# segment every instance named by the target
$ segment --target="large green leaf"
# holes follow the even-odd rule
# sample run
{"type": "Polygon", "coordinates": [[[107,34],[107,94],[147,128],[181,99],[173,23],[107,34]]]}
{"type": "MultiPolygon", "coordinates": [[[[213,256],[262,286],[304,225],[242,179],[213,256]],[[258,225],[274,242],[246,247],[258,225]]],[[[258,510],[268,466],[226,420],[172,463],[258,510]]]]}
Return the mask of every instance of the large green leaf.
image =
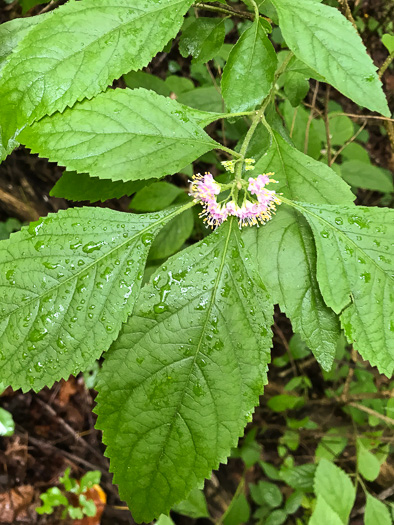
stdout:
{"type": "Polygon", "coordinates": [[[251,259],[243,246],[236,221],[231,219],[206,239],[170,259],[143,290],[133,313],[106,358],[98,384],[98,427],[102,429],[115,480],[119,487],[121,498],[127,500],[135,520],[149,522],[161,513],[167,513],[173,504],[185,498],[188,493],[224,461],[242,433],[245,423],[251,420],[253,410],[267,380],[266,371],[270,356],[270,328],[273,310],[271,301],[251,263],[251,259]]]}
{"type": "Polygon", "coordinates": [[[255,20],[252,26],[244,32],[230,53],[228,60],[224,69],[221,84],[222,92],[228,111],[233,112],[240,112],[254,109],[268,94],[273,83],[277,62],[276,53],[259,20],[255,20]]]}
{"type": "Polygon", "coordinates": [[[384,93],[374,65],[356,31],[351,24],[337,9],[312,0],[301,0],[297,2],[290,0],[272,0],[278,12],[281,31],[288,46],[300,60],[316,71],[329,83],[356,103],[360,105],[389,117],[390,113],[384,93]]]}
{"type": "Polygon", "coordinates": [[[127,214],[102,208],[76,208],[50,215],[12,235],[9,240],[0,242],[0,381],[16,388],[40,390],[44,385],[51,386],[54,381],[79,372],[100,356],[117,336],[122,323],[131,312],[138,292],[149,247],[158,230],[180,210],[143,215],[127,214]]]}
{"type": "MultiPolygon", "coordinates": [[[[340,333],[338,319],[332,310],[325,305],[316,279],[316,252],[311,231],[305,219],[296,210],[281,206],[273,219],[261,229],[253,228],[243,231],[242,235],[257,262],[261,276],[274,300],[286,313],[292,322],[294,330],[298,332],[312,350],[323,368],[329,369],[335,356],[337,341],[340,333]]],[[[268,152],[256,165],[255,173],[275,172],[275,178],[280,182],[272,188],[289,198],[316,203],[338,202],[351,204],[353,196],[349,188],[333,170],[296,150],[274,132],[272,144],[268,152]]]]}
{"type": "Polygon", "coordinates": [[[131,181],[129,180],[156,178],[176,172],[203,154],[219,145],[207,135],[184,108],[175,101],[144,89],[130,90],[117,89],[108,91],[65,110],[63,114],[58,113],[44,118],[30,127],[24,128],[18,139],[33,151],[72,170],[86,173],[104,179],[131,181]]]}
{"type": "Polygon", "coordinates": [[[105,0],[85,0],[81,2],[71,0],[64,5],[52,12],[40,23],[29,31],[5,66],[0,87],[2,141],[5,145],[20,129],[47,114],[59,111],[81,99],[93,97],[103,90],[115,79],[131,70],[137,70],[148,64],[151,59],[176,34],[182,23],[183,16],[192,2],[188,0],[105,0]]]}
{"type": "Polygon", "coordinates": [[[394,211],[389,209],[349,206],[315,205],[300,203],[297,207],[306,217],[313,230],[317,251],[317,276],[322,294],[327,305],[340,315],[341,324],[349,341],[354,343],[355,348],[378,369],[390,377],[394,368],[394,277],[393,273],[394,247],[392,241],[394,234],[394,211]]]}

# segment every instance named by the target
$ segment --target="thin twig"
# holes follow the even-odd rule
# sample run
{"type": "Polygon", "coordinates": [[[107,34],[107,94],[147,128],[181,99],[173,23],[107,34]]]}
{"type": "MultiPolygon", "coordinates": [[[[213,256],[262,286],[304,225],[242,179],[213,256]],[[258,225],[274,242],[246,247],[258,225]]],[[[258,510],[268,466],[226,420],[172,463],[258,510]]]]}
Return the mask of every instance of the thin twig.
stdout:
{"type": "Polygon", "coordinates": [[[291,366],[292,371],[295,378],[298,374],[296,365],[292,354],[290,350],[289,345],[286,338],[283,333],[283,332],[277,324],[278,323],[274,323],[274,329],[276,333],[279,337],[288,355],[291,366]]]}
{"type": "Polygon", "coordinates": [[[338,157],[347,146],[355,140],[358,136],[364,129],[366,125],[367,121],[364,121],[364,122],[353,136],[343,144],[333,157],[331,161],[330,166],[335,163],[335,162],[338,157]]]}
{"type": "Polygon", "coordinates": [[[394,419],[393,419],[378,412],[366,406],[353,402],[351,402],[347,404],[347,406],[351,406],[360,410],[381,420],[390,425],[394,425],[394,419]]]}
{"type": "Polygon", "coordinates": [[[219,6],[207,4],[201,2],[197,2],[192,5],[197,8],[221,13],[229,15],[237,16],[237,17],[245,19],[254,20],[254,14],[247,12],[242,12],[235,9],[229,6],[219,6]]]}
{"type": "Polygon", "coordinates": [[[36,400],[47,413],[52,417],[56,418],[62,428],[79,443],[86,448],[97,458],[102,461],[103,456],[92,447],[69,425],[59,416],[53,408],[39,398],[37,396],[36,400]]]}
{"type": "MultiPolygon", "coordinates": [[[[348,374],[346,379],[341,397],[342,401],[345,403],[348,401],[349,397],[349,393],[350,385],[354,375],[354,368],[350,363],[348,374]]],[[[354,364],[358,363],[357,362],[357,352],[352,347],[351,353],[351,357],[354,364]]]]}
{"type": "Polygon", "coordinates": [[[349,6],[347,0],[338,0],[339,3],[343,6],[345,13],[346,18],[350,21],[357,32],[358,32],[358,29],[349,6]]]}
{"type": "Polygon", "coordinates": [[[317,96],[319,88],[319,81],[316,81],[315,87],[312,100],[312,108],[310,113],[308,119],[306,127],[305,136],[304,149],[304,153],[307,154],[308,150],[309,138],[309,134],[310,128],[312,121],[314,118],[317,96]]]}

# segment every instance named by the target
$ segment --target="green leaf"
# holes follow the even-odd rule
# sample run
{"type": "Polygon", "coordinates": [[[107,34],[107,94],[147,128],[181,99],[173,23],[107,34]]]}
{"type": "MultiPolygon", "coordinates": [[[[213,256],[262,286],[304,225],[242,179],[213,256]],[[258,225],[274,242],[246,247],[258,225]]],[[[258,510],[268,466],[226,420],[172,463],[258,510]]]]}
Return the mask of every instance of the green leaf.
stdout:
{"type": "Polygon", "coordinates": [[[119,486],[121,497],[130,505],[134,520],[148,522],[161,513],[167,513],[174,504],[186,497],[192,488],[202,484],[204,478],[226,458],[242,433],[246,422],[251,420],[253,410],[266,382],[267,363],[270,359],[270,326],[272,322],[272,303],[251,263],[250,257],[243,247],[236,221],[230,220],[203,241],[188,248],[162,266],[141,293],[138,304],[109,353],[102,369],[98,386],[98,427],[102,430],[115,481],[119,486]]]}
{"type": "Polygon", "coordinates": [[[313,513],[307,525],[322,525],[323,522],[326,525],[344,525],[338,514],[334,511],[332,507],[326,502],[324,498],[318,497],[313,513]]]}
{"type": "Polygon", "coordinates": [[[374,481],[378,477],[380,470],[381,464],[377,456],[368,450],[360,439],[357,439],[357,463],[359,471],[364,478],[369,481],[374,481]]]}
{"type": "Polygon", "coordinates": [[[285,73],[284,90],[285,94],[293,107],[297,107],[305,97],[309,91],[310,85],[308,79],[304,74],[293,71],[285,73]]]}
{"type": "Polygon", "coordinates": [[[245,495],[246,494],[240,493],[231,502],[228,512],[224,517],[223,521],[223,525],[242,525],[249,522],[250,514],[250,507],[245,495]]]}
{"type": "Polygon", "coordinates": [[[287,519],[287,512],[281,509],[277,509],[270,513],[267,517],[264,522],[264,525],[281,525],[285,523],[287,519]]]}
{"type": "Polygon", "coordinates": [[[314,119],[310,122],[309,129],[309,134],[307,131],[310,113],[302,106],[295,108],[291,106],[290,102],[286,100],[281,106],[281,110],[292,141],[297,149],[303,152],[305,151],[308,155],[315,159],[319,159],[321,155],[322,144],[326,139],[326,133],[324,123],[320,120],[314,119]],[[307,143],[307,147],[305,150],[305,143],[307,143]]]}
{"type": "Polygon", "coordinates": [[[281,479],[291,487],[295,489],[299,489],[304,491],[313,492],[313,484],[316,467],[314,464],[304,464],[298,466],[287,468],[289,467],[281,468],[280,475],[281,479]]]}
{"type": "Polygon", "coordinates": [[[315,455],[317,459],[320,458],[324,458],[328,460],[332,460],[339,455],[340,455],[345,448],[348,442],[347,438],[340,435],[342,429],[336,428],[331,428],[321,440],[319,444],[316,449],[315,455]]]}
{"type": "Polygon", "coordinates": [[[338,516],[344,525],[348,523],[349,516],[355,500],[356,493],[353,485],[348,475],[341,469],[334,464],[323,458],[320,461],[316,469],[314,484],[315,491],[317,498],[323,500],[338,516]]]}
{"type": "MultiPolygon", "coordinates": [[[[312,351],[323,368],[329,370],[335,356],[337,342],[340,334],[339,323],[336,315],[323,301],[316,277],[316,252],[311,231],[307,223],[299,213],[282,205],[273,219],[262,228],[251,228],[242,230],[242,236],[258,265],[261,276],[274,300],[292,321],[294,331],[298,333],[312,351]]],[[[274,132],[272,145],[269,151],[256,165],[255,173],[275,172],[275,177],[279,182],[274,189],[295,200],[300,198],[317,203],[334,202],[350,203],[354,197],[348,187],[333,170],[303,154],[291,146],[274,132]]]]}
{"type": "Polygon", "coordinates": [[[205,63],[214,58],[224,43],[225,31],[224,19],[216,18],[209,18],[201,17],[195,19],[182,33],[179,44],[179,49],[182,56],[187,57],[190,55],[194,56],[193,63],[205,63]]]}
{"type": "Polygon", "coordinates": [[[387,34],[387,33],[382,36],[382,42],[389,52],[390,54],[394,52],[394,34],[387,34]]]}
{"type": "Polygon", "coordinates": [[[164,259],[177,252],[191,235],[193,231],[194,223],[194,218],[192,210],[187,210],[187,211],[171,220],[158,234],[153,243],[149,252],[148,260],[151,261],[164,259]]]}
{"type": "Polygon", "coordinates": [[[34,17],[22,18],[18,18],[7,22],[0,25],[0,71],[12,53],[20,42],[30,30],[31,28],[40,23],[49,15],[43,14],[34,17]]]}
{"type": "Polygon", "coordinates": [[[302,0],[296,3],[292,0],[272,0],[278,12],[281,31],[288,46],[299,59],[323,76],[326,81],[352,100],[360,105],[389,117],[391,114],[387,105],[387,101],[382,89],[382,85],[376,72],[376,68],[368,54],[358,34],[351,24],[337,9],[312,0],[302,0]]]}
{"type": "Polygon", "coordinates": [[[143,89],[133,90],[109,90],[91,100],[76,104],[73,108],[43,119],[22,131],[19,138],[21,142],[35,152],[72,170],[86,173],[104,179],[128,181],[138,179],[158,178],[176,172],[201,155],[216,147],[217,143],[211,139],[177,102],[143,89]]]}
{"type": "Polygon", "coordinates": [[[143,188],[135,194],[130,204],[130,208],[137,211],[141,211],[150,212],[159,211],[171,205],[178,196],[184,194],[184,190],[174,185],[164,181],[160,181],[143,188]]]}
{"type": "Polygon", "coordinates": [[[380,501],[376,498],[367,493],[366,501],[365,516],[365,525],[392,525],[392,520],[387,505],[380,501]]]}
{"type": "Polygon", "coordinates": [[[186,500],[183,501],[172,507],[172,510],[178,513],[195,519],[202,518],[209,518],[210,514],[209,514],[206,501],[205,496],[202,490],[195,488],[191,492],[186,500]]]}
{"type": "Polygon", "coordinates": [[[123,77],[127,87],[131,89],[142,88],[154,91],[158,94],[164,96],[170,96],[171,92],[170,88],[166,85],[165,81],[158,77],[152,74],[147,73],[142,71],[132,71],[127,74],[123,75],[123,77]]]}
{"type": "Polygon", "coordinates": [[[131,181],[127,182],[119,181],[113,181],[90,176],[85,173],[81,173],[65,171],[50,192],[50,196],[62,198],[73,201],[84,201],[95,202],[99,201],[103,202],[110,199],[117,199],[123,196],[132,194],[139,190],[147,184],[145,181],[131,181]]]}
{"type": "Polygon", "coordinates": [[[0,380],[16,389],[21,388],[25,391],[31,388],[37,390],[85,369],[106,350],[117,335],[122,324],[130,314],[139,291],[144,265],[152,240],[160,228],[181,210],[176,210],[148,215],[133,215],[102,208],[76,208],[50,215],[12,235],[10,239],[0,243],[0,285],[2,292],[0,300],[1,371],[0,380]]]}
{"type": "Polygon", "coordinates": [[[224,111],[224,103],[221,95],[213,85],[208,87],[199,87],[190,91],[182,93],[177,97],[177,101],[181,104],[207,112],[215,112],[220,113],[224,111]]]}
{"type": "Polygon", "coordinates": [[[0,222],[0,240],[4,240],[9,238],[10,234],[19,230],[21,229],[22,223],[18,220],[14,218],[9,218],[4,222],[0,222]]]}
{"type": "Polygon", "coordinates": [[[184,15],[192,2],[187,0],[85,0],[82,2],[70,1],[52,12],[25,36],[3,70],[3,77],[0,86],[0,98],[3,102],[0,123],[4,145],[24,127],[45,115],[60,111],[84,98],[90,99],[105,89],[115,79],[131,70],[137,70],[147,65],[153,56],[164,47],[167,42],[175,36],[182,23],[184,15]]]}
{"type": "Polygon", "coordinates": [[[354,124],[350,118],[345,115],[338,115],[337,112],[332,112],[328,114],[329,123],[330,139],[331,145],[336,145],[341,146],[353,136],[354,132],[354,124]]]}
{"type": "Polygon", "coordinates": [[[282,503],[283,497],[281,492],[279,488],[276,484],[265,481],[260,481],[257,485],[249,484],[249,488],[251,496],[254,502],[261,506],[267,505],[271,508],[279,507],[282,503]]]}
{"type": "Polygon", "coordinates": [[[11,413],[6,410],[2,408],[0,408],[0,436],[12,436],[14,433],[15,428],[15,424],[11,413]]]}
{"type": "Polygon", "coordinates": [[[48,0],[19,0],[19,2],[22,7],[22,14],[24,14],[29,10],[37,5],[43,4],[48,2],[48,0]]]}
{"type": "Polygon", "coordinates": [[[268,94],[273,83],[277,62],[276,53],[260,22],[256,20],[242,35],[231,51],[223,73],[221,84],[223,97],[229,112],[240,112],[254,109],[268,94]]]}
{"type": "Polygon", "coordinates": [[[35,509],[38,514],[52,514],[55,507],[60,506],[58,505],[63,505],[68,507],[68,501],[64,494],[60,490],[58,487],[52,487],[44,493],[39,496],[43,502],[42,506],[35,509]]]}
{"type": "Polygon", "coordinates": [[[156,522],[156,525],[174,525],[174,523],[173,521],[170,517],[163,514],[162,514],[156,522]]]}
{"type": "Polygon", "coordinates": [[[281,394],[272,397],[268,400],[267,405],[270,409],[276,412],[283,412],[287,410],[291,410],[297,408],[298,408],[304,404],[304,401],[302,397],[285,394],[281,394]]]}
{"type": "Polygon", "coordinates": [[[343,178],[351,185],[362,188],[385,193],[394,192],[393,177],[388,170],[384,170],[376,166],[371,165],[359,160],[349,160],[351,161],[346,161],[341,164],[341,170],[343,178]]]}
{"type": "Polygon", "coordinates": [[[394,323],[393,266],[394,248],[392,244],[394,229],[393,210],[369,207],[316,205],[302,203],[298,208],[305,215],[313,230],[317,251],[317,276],[322,294],[327,305],[340,315],[341,323],[348,341],[352,342],[361,355],[390,378],[394,368],[394,323]]]}

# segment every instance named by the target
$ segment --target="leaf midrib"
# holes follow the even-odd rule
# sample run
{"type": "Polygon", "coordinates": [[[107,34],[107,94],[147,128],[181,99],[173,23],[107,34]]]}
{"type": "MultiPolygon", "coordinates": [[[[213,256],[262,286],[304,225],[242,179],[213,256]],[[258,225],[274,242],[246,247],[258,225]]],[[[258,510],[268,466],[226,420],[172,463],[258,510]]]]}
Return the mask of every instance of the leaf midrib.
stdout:
{"type": "Polygon", "coordinates": [[[181,394],[180,399],[168,428],[164,442],[156,462],[156,469],[152,471],[151,482],[153,479],[155,474],[158,470],[157,468],[160,461],[163,456],[169,437],[173,429],[177,415],[178,415],[187,389],[190,383],[190,378],[198,357],[203,339],[214,303],[217,291],[224,267],[229,243],[233,225],[235,221],[231,218],[229,222],[229,231],[225,241],[222,259],[219,268],[212,292],[211,299],[207,310],[205,322],[202,328],[201,333],[193,360],[190,367],[189,373],[185,382],[185,385],[181,394]]]}

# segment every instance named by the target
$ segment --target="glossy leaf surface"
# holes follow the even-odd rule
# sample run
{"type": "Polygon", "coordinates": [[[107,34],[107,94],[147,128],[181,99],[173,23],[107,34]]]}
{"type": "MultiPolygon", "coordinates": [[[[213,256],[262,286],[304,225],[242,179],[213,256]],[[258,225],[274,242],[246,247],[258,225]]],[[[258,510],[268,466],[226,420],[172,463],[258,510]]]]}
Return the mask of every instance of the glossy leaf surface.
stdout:
{"type": "Polygon", "coordinates": [[[288,46],[298,58],[321,75],[325,80],[352,100],[360,105],[389,117],[390,113],[381,83],[376,72],[377,69],[368,55],[359,35],[348,20],[335,8],[325,5],[314,0],[301,0],[297,2],[290,0],[273,0],[279,16],[280,28],[288,46]]]}
{"type": "Polygon", "coordinates": [[[133,69],[137,70],[147,65],[151,59],[169,40],[175,36],[183,21],[183,16],[191,4],[190,0],[108,0],[85,0],[81,2],[71,1],[52,12],[39,24],[31,29],[22,41],[4,69],[0,89],[2,104],[0,123],[4,144],[26,125],[46,115],[73,105],[76,101],[93,97],[105,89],[115,79],[133,69]]]}
{"type": "Polygon", "coordinates": [[[222,94],[229,112],[240,112],[254,109],[268,94],[273,83],[277,62],[275,51],[260,22],[256,20],[252,26],[243,33],[231,51],[223,73],[221,85],[222,89],[222,94]]]}
{"type": "Polygon", "coordinates": [[[218,146],[191,117],[185,109],[175,101],[144,89],[130,90],[109,90],[91,100],[86,100],[65,111],[43,119],[23,131],[19,137],[20,141],[33,151],[72,170],[82,172],[104,179],[127,181],[141,179],[157,178],[176,172],[201,155],[218,146]]]}
{"type": "Polygon", "coordinates": [[[207,238],[170,259],[144,289],[130,318],[107,356],[98,385],[98,427],[102,429],[115,480],[119,486],[121,497],[127,501],[136,520],[148,522],[161,513],[167,513],[172,505],[185,498],[193,487],[199,485],[228,455],[251,416],[266,381],[267,364],[270,359],[270,328],[273,310],[270,299],[253,267],[241,240],[236,221],[229,221],[207,238]]]}
{"type": "Polygon", "coordinates": [[[392,242],[394,234],[394,211],[384,208],[374,208],[357,206],[344,206],[314,205],[302,203],[299,208],[307,219],[313,230],[317,251],[317,277],[326,304],[339,314],[347,339],[352,342],[364,359],[368,359],[371,364],[390,377],[394,368],[394,248],[392,242]]]}
{"type": "MultiPolygon", "coordinates": [[[[258,265],[261,276],[273,298],[292,321],[294,331],[298,332],[312,350],[321,365],[326,369],[330,369],[336,350],[336,345],[339,335],[339,324],[336,315],[323,301],[316,278],[316,252],[311,231],[307,223],[300,213],[282,204],[273,219],[263,227],[243,230],[242,234],[258,265]]],[[[267,154],[256,165],[255,173],[273,172],[278,184],[269,187],[291,199],[317,203],[335,202],[350,203],[354,198],[348,186],[327,166],[308,157],[291,146],[274,131],[272,145],[267,154]]]]}
{"type": "Polygon", "coordinates": [[[147,255],[155,234],[176,212],[164,212],[147,215],[136,215],[98,208],[74,208],[46,217],[14,234],[0,245],[0,335],[1,339],[0,368],[0,381],[17,388],[38,390],[46,385],[51,386],[54,381],[76,374],[87,367],[105,351],[117,336],[122,323],[131,312],[138,292],[147,255]]]}

